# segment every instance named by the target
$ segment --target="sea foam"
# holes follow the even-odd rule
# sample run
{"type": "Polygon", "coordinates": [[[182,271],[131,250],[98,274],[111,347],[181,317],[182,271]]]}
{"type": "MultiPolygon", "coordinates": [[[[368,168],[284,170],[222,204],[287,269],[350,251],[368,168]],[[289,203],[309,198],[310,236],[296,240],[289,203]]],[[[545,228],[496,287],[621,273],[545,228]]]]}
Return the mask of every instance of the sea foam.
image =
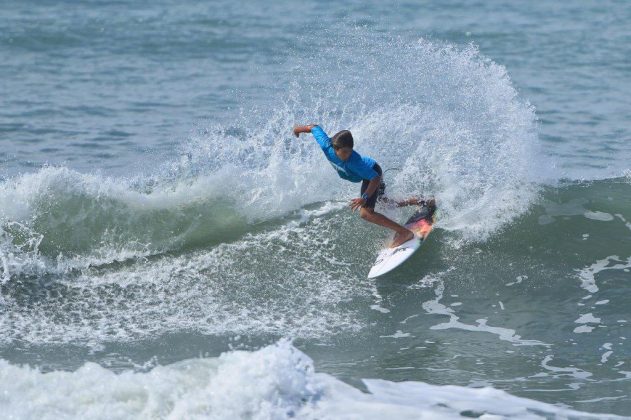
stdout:
{"type": "Polygon", "coordinates": [[[45,373],[27,366],[16,366],[0,360],[0,408],[6,417],[47,419],[60,418],[122,419],[133,418],[180,419],[359,419],[445,419],[474,417],[527,419],[562,418],[619,418],[615,416],[594,415],[515,396],[491,387],[473,388],[452,385],[442,386],[410,381],[396,383],[384,380],[363,380],[368,392],[363,392],[325,373],[316,372],[312,360],[285,339],[254,352],[232,351],[215,358],[190,359],[165,366],[158,366],[147,372],[126,371],[117,374],[94,363],[87,363],[74,372],[56,371],[45,373]]]}

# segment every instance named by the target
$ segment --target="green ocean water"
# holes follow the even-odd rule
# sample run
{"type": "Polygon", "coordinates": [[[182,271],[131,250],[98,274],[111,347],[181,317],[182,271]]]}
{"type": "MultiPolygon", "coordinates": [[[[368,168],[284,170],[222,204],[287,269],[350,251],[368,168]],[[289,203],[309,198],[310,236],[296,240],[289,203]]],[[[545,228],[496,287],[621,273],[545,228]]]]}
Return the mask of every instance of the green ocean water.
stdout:
{"type": "MultiPolygon", "coordinates": [[[[0,405],[15,418],[49,417],[338,418],[349,412],[364,418],[379,412],[364,405],[367,394],[391,405],[389,415],[413,418],[412,412],[452,417],[488,414],[519,418],[573,416],[601,413],[625,416],[630,412],[629,305],[631,259],[630,104],[628,5],[622,1],[551,4],[441,3],[274,3],[263,9],[247,2],[200,4],[164,1],[142,6],[123,2],[8,2],[0,19],[0,145],[0,387],[5,393],[0,405]],[[435,195],[439,209],[437,226],[422,250],[397,271],[374,281],[365,277],[388,232],[364,222],[346,206],[360,188],[337,178],[310,136],[291,137],[293,123],[319,122],[330,134],[345,127],[354,133],[357,151],[373,156],[385,169],[388,196],[435,195]],[[468,392],[479,392],[477,402],[456,403],[468,392]],[[447,398],[441,385],[459,386],[447,398]],[[510,400],[500,390],[527,400],[510,400]]],[[[412,209],[380,208],[396,220],[404,220],[412,209]]]]}

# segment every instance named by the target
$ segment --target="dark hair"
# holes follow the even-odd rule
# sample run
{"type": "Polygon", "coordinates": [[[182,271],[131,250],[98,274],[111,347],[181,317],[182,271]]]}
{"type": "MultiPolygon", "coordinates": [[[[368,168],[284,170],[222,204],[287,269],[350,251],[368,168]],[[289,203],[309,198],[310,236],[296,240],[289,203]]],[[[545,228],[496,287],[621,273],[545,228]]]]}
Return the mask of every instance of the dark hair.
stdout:
{"type": "Polygon", "coordinates": [[[332,144],[335,149],[339,149],[347,147],[352,149],[354,145],[353,137],[350,131],[346,130],[342,130],[334,135],[332,139],[332,144]]]}

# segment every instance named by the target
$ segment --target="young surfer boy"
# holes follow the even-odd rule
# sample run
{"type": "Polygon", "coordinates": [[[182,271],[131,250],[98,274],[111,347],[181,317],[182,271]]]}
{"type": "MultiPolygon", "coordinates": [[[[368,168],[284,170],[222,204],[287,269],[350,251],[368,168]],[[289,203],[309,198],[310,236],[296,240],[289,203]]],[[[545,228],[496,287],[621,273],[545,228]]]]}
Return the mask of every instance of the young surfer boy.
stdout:
{"type": "MultiPolygon", "coordinates": [[[[321,127],[317,125],[298,125],[293,128],[293,133],[297,138],[302,133],[312,133],[325,155],[340,177],[351,182],[361,182],[360,197],[351,200],[350,206],[353,211],[359,209],[360,215],[363,219],[375,224],[386,227],[396,232],[391,247],[396,247],[410,240],[415,236],[413,232],[383,215],[373,211],[378,198],[385,200],[382,196],[385,190],[385,185],[382,181],[382,170],[375,160],[367,156],[362,156],[353,150],[354,142],[351,132],[347,130],[340,131],[330,139],[321,127]]],[[[404,201],[396,202],[397,206],[417,205],[423,202],[415,197],[404,201]]]]}

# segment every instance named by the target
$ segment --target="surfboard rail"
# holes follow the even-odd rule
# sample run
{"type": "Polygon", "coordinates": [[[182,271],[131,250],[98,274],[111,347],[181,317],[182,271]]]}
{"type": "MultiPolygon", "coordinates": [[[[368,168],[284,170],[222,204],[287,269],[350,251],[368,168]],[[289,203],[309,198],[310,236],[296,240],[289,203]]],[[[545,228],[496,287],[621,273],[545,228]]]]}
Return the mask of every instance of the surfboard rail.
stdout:
{"type": "Polygon", "coordinates": [[[413,255],[421,246],[425,241],[431,232],[435,221],[435,215],[436,207],[425,204],[406,221],[405,227],[411,230],[414,234],[414,238],[394,248],[385,248],[380,250],[375,261],[368,274],[369,279],[377,278],[390,272],[397,268],[413,255]]]}

